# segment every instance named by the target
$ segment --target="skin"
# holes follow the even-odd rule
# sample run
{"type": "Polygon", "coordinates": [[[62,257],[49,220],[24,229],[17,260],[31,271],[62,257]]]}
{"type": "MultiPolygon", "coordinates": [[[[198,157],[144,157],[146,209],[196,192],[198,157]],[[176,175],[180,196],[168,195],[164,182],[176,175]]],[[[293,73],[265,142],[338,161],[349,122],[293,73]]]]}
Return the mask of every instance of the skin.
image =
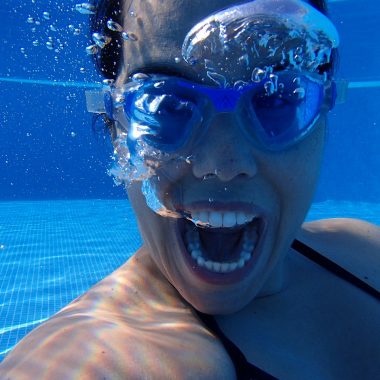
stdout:
{"type": "MultiPolygon", "coordinates": [[[[136,182],[127,191],[138,220],[143,239],[159,269],[189,303],[202,312],[213,314],[223,314],[235,312],[245,306],[258,294],[271,294],[281,290],[283,279],[283,259],[308,210],[318,178],[324,139],[326,113],[322,113],[314,131],[303,142],[283,152],[275,153],[256,147],[247,139],[233,115],[220,113],[211,122],[202,142],[189,146],[182,154],[183,158],[192,155],[194,159],[191,165],[171,161],[158,171],[161,193],[173,194],[180,188],[184,205],[207,201],[211,197],[222,205],[210,205],[212,210],[233,210],[232,202],[240,202],[244,206],[251,204],[260,206],[268,217],[268,229],[260,259],[251,273],[233,284],[210,285],[194,276],[186,264],[183,255],[178,255],[182,239],[178,234],[177,221],[170,218],[162,218],[150,210],[140,190],[141,184],[136,182]],[[211,180],[203,181],[202,177],[213,175],[211,180]]],[[[163,67],[180,72],[190,80],[208,82],[208,78],[199,76],[190,65],[183,61],[176,63],[174,58],[181,57],[182,43],[186,34],[196,22],[211,13],[234,2],[211,1],[206,5],[195,2],[191,5],[186,1],[165,3],[165,7],[159,2],[145,1],[133,4],[134,13],[147,17],[131,17],[127,11],[124,24],[135,26],[139,39],[136,44],[125,44],[124,53],[125,71],[118,77],[118,84],[122,84],[128,76],[145,68],[163,67]],[[157,16],[157,23],[146,22],[152,15],[157,16]],[[170,25],[169,29],[162,26],[170,25]]],[[[248,80],[250,73],[242,70],[239,76],[242,80],[248,80]]],[[[160,200],[166,204],[163,194],[160,200]]]]}
{"type": "MultiPolygon", "coordinates": [[[[218,339],[199,320],[193,308],[215,315],[219,325],[226,335],[238,345],[250,361],[280,379],[373,379],[379,377],[380,309],[376,300],[294,252],[289,247],[295,236],[379,289],[380,228],[362,221],[346,219],[323,220],[301,225],[313,196],[321,162],[326,124],[326,111],[323,111],[314,131],[298,144],[283,152],[268,152],[247,140],[236,118],[228,113],[215,116],[202,141],[188,148],[196,158],[191,164],[168,161],[157,170],[163,179],[158,191],[166,203],[165,193],[174,194],[176,189],[181,188],[185,204],[207,199],[212,194],[218,198],[217,208],[236,201],[260,205],[268,216],[268,229],[260,258],[252,271],[232,284],[211,284],[196,277],[184,262],[175,219],[160,217],[147,206],[138,183],[134,183],[127,191],[136,213],[144,245],[128,262],[27,336],[7,357],[0,366],[1,379],[195,379],[235,379],[233,363],[218,339]],[[214,174],[210,180],[202,181],[204,175],[214,174]],[[220,190],[228,187],[228,196],[220,190]]],[[[211,0],[206,2],[165,0],[165,6],[159,1],[140,1],[133,5],[137,18],[125,13],[125,24],[139,36],[138,42],[124,44],[124,66],[117,83],[121,85],[129,74],[154,65],[180,70],[188,77],[196,81],[200,78],[184,63],[175,63],[174,58],[179,56],[183,37],[193,24],[212,12],[235,2],[211,0]]]]}

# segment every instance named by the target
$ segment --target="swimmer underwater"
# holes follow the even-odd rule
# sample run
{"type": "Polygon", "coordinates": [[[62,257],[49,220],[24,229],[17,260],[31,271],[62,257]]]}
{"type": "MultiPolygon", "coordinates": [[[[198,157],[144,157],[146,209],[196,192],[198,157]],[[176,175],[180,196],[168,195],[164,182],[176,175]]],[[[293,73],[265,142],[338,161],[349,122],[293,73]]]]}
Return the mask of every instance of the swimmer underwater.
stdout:
{"type": "Polygon", "coordinates": [[[108,81],[101,93],[101,105],[88,107],[107,119],[118,160],[115,176],[125,185],[137,218],[144,244],[126,263],[24,338],[0,365],[0,380],[137,379],[345,379],[380,379],[380,228],[364,221],[349,219],[333,219],[302,223],[311,204],[319,173],[326,134],[327,114],[334,105],[336,90],[333,74],[339,37],[327,14],[324,0],[257,0],[243,3],[231,0],[132,0],[102,1],[97,3],[97,14],[92,17],[92,32],[107,33],[112,40],[96,55],[98,66],[108,81]],[[117,23],[130,33],[129,38],[121,38],[117,23]]]}

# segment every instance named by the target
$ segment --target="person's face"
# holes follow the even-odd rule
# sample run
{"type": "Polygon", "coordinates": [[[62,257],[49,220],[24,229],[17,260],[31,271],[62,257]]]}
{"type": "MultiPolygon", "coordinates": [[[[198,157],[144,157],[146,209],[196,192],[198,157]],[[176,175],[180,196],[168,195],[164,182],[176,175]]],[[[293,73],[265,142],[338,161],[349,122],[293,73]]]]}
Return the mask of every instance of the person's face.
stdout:
{"type": "MultiPolygon", "coordinates": [[[[170,160],[161,165],[153,180],[162,204],[180,202],[188,211],[201,212],[211,218],[242,215],[247,219],[254,214],[260,214],[260,225],[258,242],[253,254],[253,259],[242,269],[223,275],[199,270],[190,257],[185,228],[192,222],[158,215],[149,208],[141,189],[141,182],[135,181],[128,189],[129,198],[135,211],[144,242],[159,269],[187,301],[200,311],[213,314],[224,314],[234,312],[246,306],[258,293],[274,269],[283,259],[310,205],[318,177],[323,147],[325,128],[325,114],[321,115],[314,131],[300,142],[283,151],[272,152],[252,144],[243,133],[233,114],[222,113],[215,116],[201,140],[192,146],[186,154],[192,157],[191,162],[170,160]]],[[[182,60],[178,62],[184,37],[194,24],[211,13],[237,2],[225,0],[193,1],[167,0],[163,3],[158,1],[134,1],[132,8],[136,15],[125,12],[124,27],[138,35],[138,41],[124,43],[124,71],[117,80],[122,83],[128,75],[147,69],[158,74],[161,70],[179,72],[193,81],[200,81],[193,69],[182,60]]],[[[229,253],[236,256],[241,247],[245,227],[237,231],[231,227],[217,230],[203,229],[200,234],[204,246],[212,251],[220,249],[226,261],[229,253]]]]}

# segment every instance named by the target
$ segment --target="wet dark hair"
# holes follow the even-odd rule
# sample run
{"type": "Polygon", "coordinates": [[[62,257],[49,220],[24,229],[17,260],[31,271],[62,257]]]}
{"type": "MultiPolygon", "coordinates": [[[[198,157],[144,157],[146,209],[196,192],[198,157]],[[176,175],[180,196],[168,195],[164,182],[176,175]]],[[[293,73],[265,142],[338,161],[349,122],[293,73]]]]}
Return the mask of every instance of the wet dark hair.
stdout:
{"type": "Polygon", "coordinates": [[[122,38],[120,32],[111,31],[107,26],[107,21],[111,19],[121,25],[122,25],[123,8],[123,0],[94,0],[94,4],[96,7],[96,13],[90,17],[90,35],[97,32],[111,37],[111,42],[102,49],[99,49],[98,53],[93,56],[95,66],[98,72],[104,77],[108,79],[115,79],[121,64],[122,58],[122,38]]]}
{"type": "MultiPolygon", "coordinates": [[[[93,56],[96,69],[102,76],[108,79],[115,79],[119,71],[122,61],[122,39],[120,33],[112,31],[107,28],[107,21],[110,19],[117,22],[122,25],[123,5],[129,8],[133,0],[128,1],[118,0],[94,0],[94,4],[97,8],[96,14],[91,17],[90,24],[90,34],[97,32],[110,36],[113,40],[102,49],[99,49],[98,53],[93,56]]],[[[331,76],[333,75],[336,58],[336,49],[333,49],[331,62],[320,67],[320,72],[326,72],[331,76]]],[[[308,3],[325,15],[328,15],[326,0],[309,0],[308,3]]]]}

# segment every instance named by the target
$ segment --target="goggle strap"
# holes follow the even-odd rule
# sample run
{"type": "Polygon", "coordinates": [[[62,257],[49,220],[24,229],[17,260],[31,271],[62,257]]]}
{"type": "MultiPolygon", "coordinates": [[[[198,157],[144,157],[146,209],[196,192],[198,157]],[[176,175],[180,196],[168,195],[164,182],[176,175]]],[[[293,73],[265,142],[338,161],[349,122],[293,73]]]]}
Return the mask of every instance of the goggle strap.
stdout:
{"type": "Polygon", "coordinates": [[[335,104],[342,104],[346,102],[349,85],[349,81],[344,79],[338,79],[340,80],[336,80],[332,83],[335,83],[335,104]]]}
{"type": "Polygon", "coordinates": [[[98,114],[102,114],[106,113],[106,111],[104,99],[104,94],[103,90],[86,90],[85,93],[86,100],[86,104],[88,112],[98,114]]]}

